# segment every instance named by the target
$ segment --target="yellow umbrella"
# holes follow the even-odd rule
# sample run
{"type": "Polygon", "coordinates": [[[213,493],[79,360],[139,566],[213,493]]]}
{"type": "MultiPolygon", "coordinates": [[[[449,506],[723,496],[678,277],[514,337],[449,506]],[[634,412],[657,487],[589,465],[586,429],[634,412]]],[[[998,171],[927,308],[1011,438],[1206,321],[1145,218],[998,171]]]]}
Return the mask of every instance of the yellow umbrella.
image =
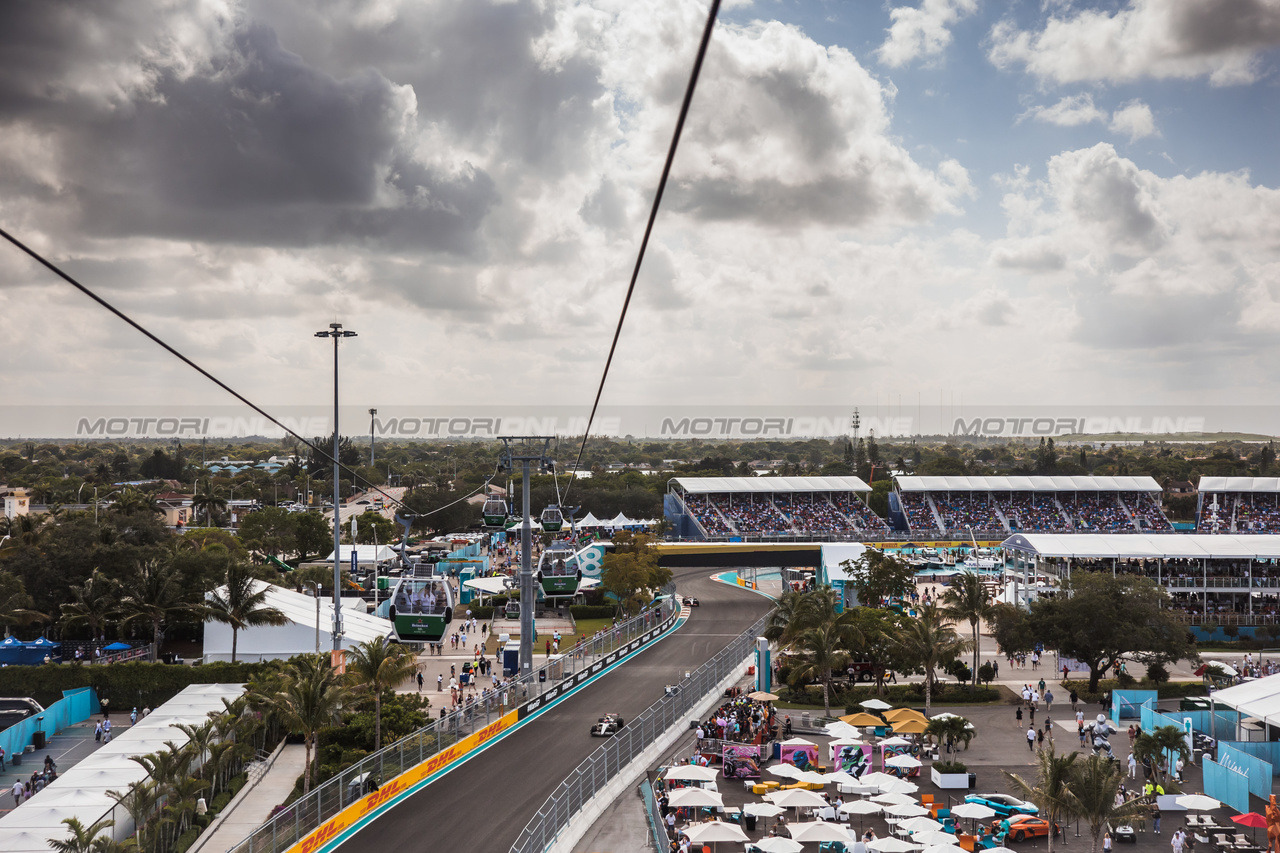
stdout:
{"type": "Polygon", "coordinates": [[[891,722],[906,717],[916,717],[920,719],[925,719],[922,713],[910,708],[898,708],[885,712],[884,717],[891,722]]]}
{"type": "Polygon", "coordinates": [[[883,726],[885,721],[869,713],[862,712],[843,716],[839,718],[844,723],[858,727],[871,726],[883,726]]]}
{"type": "Polygon", "coordinates": [[[927,724],[924,720],[909,719],[898,722],[893,725],[893,731],[897,734],[923,734],[927,728],[927,724]]]}

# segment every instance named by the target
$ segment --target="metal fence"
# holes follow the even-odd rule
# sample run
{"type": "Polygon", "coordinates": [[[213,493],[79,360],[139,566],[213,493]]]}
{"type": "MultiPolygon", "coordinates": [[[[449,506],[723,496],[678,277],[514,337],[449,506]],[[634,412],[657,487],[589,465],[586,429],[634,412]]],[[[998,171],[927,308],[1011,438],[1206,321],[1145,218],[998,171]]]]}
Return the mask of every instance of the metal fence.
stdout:
{"type": "Polygon", "coordinates": [[[555,656],[526,676],[510,680],[495,689],[485,689],[476,702],[437,720],[340,772],[285,808],[232,849],[231,853],[279,853],[289,849],[326,821],[370,791],[363,778],[380,785],[491,724],[514,709],[539,705],[544,697],[549,699],[603,668],[610,656],[621,657],[631,643],[638,643],[644,635],[667,624],[678,614],[679,606],[671,587],[658,606],[611,628],[555,656]]]}
{"type": "Polygon", "coordinates": [[[686,720],[690,711],[728,675],[740,666],[753,649],[757,638],[765,626],[767,617],[762,617],[753,626],[733,640],[718,654],[679,683],[677,693],[666,695],[623,728],[579,765],[556,789],[526,826],[511,849],[511,853],[543,853],[550,847],[574,814],[621,772],[671,726],[686,720]]]}

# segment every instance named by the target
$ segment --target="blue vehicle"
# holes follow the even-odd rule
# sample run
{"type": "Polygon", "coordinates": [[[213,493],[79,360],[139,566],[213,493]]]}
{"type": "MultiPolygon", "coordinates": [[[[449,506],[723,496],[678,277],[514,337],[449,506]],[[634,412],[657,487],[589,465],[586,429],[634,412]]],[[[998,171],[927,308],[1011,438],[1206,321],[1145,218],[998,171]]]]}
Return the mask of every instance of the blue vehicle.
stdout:
{"type": "Polygon", "coordinates": [[[1013,815],[1038,815],[1038,807],[1031,803],[1026,802],[1005,794],[991,793],[989,794],[973,794],[965,796],[965,802],[975,803],[986,806],[995,811],[997,815],[1003,818],[1013,815]]]}

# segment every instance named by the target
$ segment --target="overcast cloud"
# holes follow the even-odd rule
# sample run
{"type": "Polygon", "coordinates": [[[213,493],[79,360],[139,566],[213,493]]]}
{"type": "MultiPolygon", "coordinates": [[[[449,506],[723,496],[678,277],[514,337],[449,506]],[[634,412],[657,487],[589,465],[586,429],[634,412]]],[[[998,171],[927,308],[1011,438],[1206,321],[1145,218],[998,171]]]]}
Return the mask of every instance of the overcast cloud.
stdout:
{"type": "MultiPolygon", "coordinates": [[[[605,400],[611,403],[853,404],[889,387],[906,396],[959,388],[994,402],[1236,401],[1278,389],[1274,339],[1280,328],[1280,194],[1260,129],[1275,129],[1274,60],[1280,33],[1279,0],[1022,4],[927,0],[849,13],[815,0],[790,12],[768,3],[734,3],[718,24],[605,400]],[[953,105],[967,112],[964,128],[940,118],[953,105]],[[1217,127],[1227,144],[1201,144],[1205,126],[1217,127]]],[[[234,0],[90,3],[26,0],[0,4],[0,221],[244,392],[270,405],[315,403],[330,392],[327,351],[311,334],[337,318],[361,336],[343,344],[344,393],[353,404],[539,403],[590,405],[706,13],[696,0],[234,0]]],[[[0,248],[0,306],[9,340],[5,403],[227,403],[217,391],[11,249],[0,248]]]]}

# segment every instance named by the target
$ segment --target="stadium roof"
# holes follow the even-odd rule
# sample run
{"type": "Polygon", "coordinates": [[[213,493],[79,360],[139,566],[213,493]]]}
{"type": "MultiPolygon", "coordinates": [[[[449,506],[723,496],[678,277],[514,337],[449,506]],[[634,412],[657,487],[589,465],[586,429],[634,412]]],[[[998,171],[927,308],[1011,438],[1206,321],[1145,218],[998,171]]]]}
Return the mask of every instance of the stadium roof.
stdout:
{"type": "Polygon", "coordinates": [[[1280,492],[1280,478],[1274,477],[1236,477],[1204,476],[1200,479],[1198,488],[1202,492],[1236,492],[1275,493],[1280,492]]]}
{"type": "Polygon", "coordinates": [[[1143,559],[1229,559],[1233,558],[1280,559],[1280,536],[1264,534],[1215,535],[1211,534],[1037,534],[1015,534],[1002,543],[1002,547],[1048,557],[1143,559]]]}
{"type": "Polygon", "coordinates": [[[988,477],[943,476],[898,476],[896,480],[899,491],[1029,491],[1160,492],[1162,487],[1151,477],[1027,476],[988,477]]]}
{"type": "Polygon", "coordinates": [[[672,480],[689,494],[752,493],[836,492],[841,491],[870,492],[872,488],[859,478],[851,476],[831,477],[698,477],[694,478],[678,477],[672,480]]]}

